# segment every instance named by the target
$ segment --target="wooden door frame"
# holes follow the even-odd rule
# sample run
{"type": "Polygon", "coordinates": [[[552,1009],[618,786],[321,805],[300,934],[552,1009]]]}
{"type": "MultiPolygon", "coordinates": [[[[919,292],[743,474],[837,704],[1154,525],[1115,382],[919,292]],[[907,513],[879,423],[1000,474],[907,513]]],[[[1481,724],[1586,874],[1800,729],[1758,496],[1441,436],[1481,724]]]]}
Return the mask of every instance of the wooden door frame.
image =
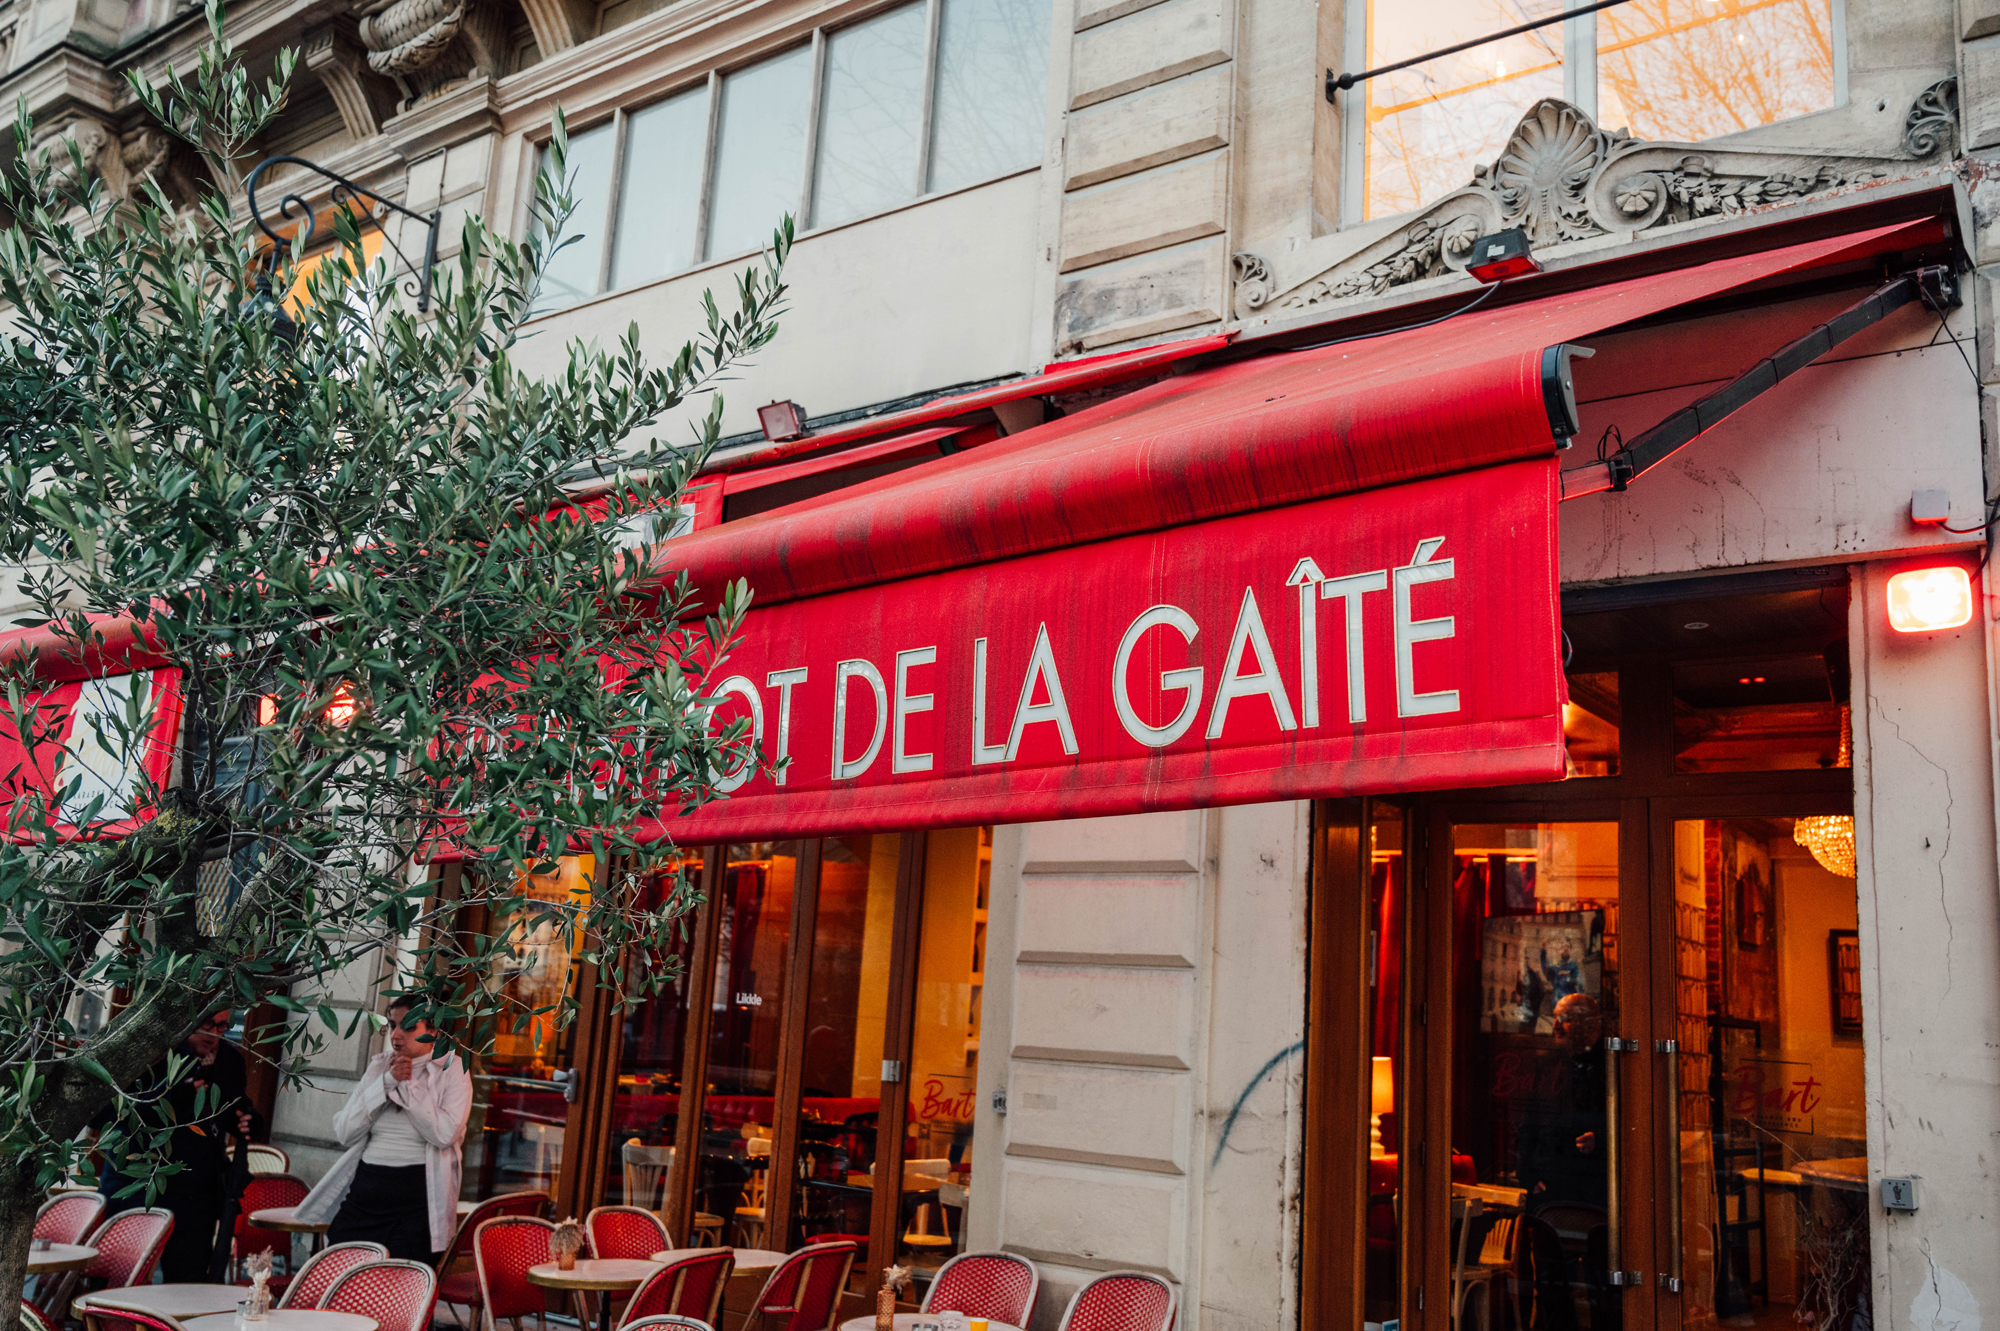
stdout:
{"type": "Polygon", "coordinates": [[[698,1213],[697,1194],[708,1066],[714,1014],[712,999],[727,858],[726,846],[704,847],[701,874],[701,898],[692,928],[693,944],[688,963],[687,1008],[676,1125],[674,1161],[662,1199],[662,1217],[674,1242],[684,1245],[691,1244],[693,1223],[698,1213]]]}
{"type": "Polygon", "coordinates": [[[1372,802],[1365,798],[1323,800],[1314,804],[1308,914],[1308,974],[1304,1140],[1315,1146],[1304,1154],[1302,1177],[1302,1250],[1315,1256],[1301,1265],[1301,1327],[1361,1327],[1364,1307],[1368,1150],[1365,1134],[1353,1131],[1353,1124],[1368,1122],[1368,906],[1365,838],[1372,802]]]}

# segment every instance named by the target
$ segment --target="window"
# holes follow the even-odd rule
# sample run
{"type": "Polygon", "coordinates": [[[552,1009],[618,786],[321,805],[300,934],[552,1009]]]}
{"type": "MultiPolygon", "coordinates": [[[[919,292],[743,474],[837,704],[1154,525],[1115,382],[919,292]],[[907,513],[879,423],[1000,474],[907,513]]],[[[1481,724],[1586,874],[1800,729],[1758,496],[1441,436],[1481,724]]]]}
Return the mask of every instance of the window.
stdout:
{"type": "MultiPolygon", "coordinates": [[[[1841,58],[1835,47],[1834,0],[1635,0],[1626,4],[1413,66],[1359,85],[1351,144],[1364,166],[1356,178],[1358,216],[1372,219],[1414,210],[1469,182],[1478,168],[1492,161],[1524,110],[1542,97],[1563,97],[1581,106],[1607,129],[1627,128],[1641,139],[1697,141],[1824,109],[1841,101],[1841,58]]],[[[1566,0],[1434,0],[1424,5],[1358,0],[1360,36],[1348,61],[1351,68],[1374,68],[1556,14],[1566,0]]]]}
{"type": "Polygon", "coordinates": [[[1050,10],[1047,0],[915,0],[839,29],[821,31],[813,40],[572,135],[569,164],[578,205],[564,233],[579,238],[556,256],[545,278],[540,308],[547,310],[760,248],[786,213],[815,228],[838,224],[936,192],[953,190],[1036,165],[1042,154],[1050,10]]]}

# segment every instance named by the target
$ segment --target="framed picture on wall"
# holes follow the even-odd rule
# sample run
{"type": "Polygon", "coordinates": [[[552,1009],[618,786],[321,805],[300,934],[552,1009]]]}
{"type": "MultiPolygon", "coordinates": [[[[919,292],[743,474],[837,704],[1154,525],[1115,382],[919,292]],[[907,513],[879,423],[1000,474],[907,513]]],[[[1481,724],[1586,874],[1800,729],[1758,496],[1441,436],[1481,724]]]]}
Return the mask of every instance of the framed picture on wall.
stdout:
{"type": "Polygon", "coordinates": [[[1830,930],[1829,947],[1832,1000],[1831,1012],[1833,1032],[1837,1035],[1859,1035],[1863,1030],[1859,944],[1856,930],[1830,930]]]}

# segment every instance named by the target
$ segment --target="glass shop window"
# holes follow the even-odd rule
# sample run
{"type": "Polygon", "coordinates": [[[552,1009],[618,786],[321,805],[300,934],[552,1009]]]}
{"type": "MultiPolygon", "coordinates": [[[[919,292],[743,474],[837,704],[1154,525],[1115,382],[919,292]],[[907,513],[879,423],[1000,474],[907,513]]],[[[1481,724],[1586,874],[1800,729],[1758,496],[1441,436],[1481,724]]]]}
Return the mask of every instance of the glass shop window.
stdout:
{"type": "Polygon", "coordinates": [[[713,1019],[701,1135],[702,1146],[694,1228],[720,1232],[722,1242],[759,1248],[765,1224],[765,1183],[771,1158],[784,974],[788,963],[791,915],[801,844],[794,841],[730,846],[717,902],[720,917],[711,1002],[713,1019]]]}
{"type": "Polygon", "coordinates": [[[784,1243],[754,1245],[788,1250],[814,1240],[853,1238],[866,1243],[871,1223],[873,1171],[880,1113],[890,967],[893,953],[900,836],[860,834],[823,840],[801,1070],[797,1173],[793,1214],[784,1243]]]}
{"type": "Polygon", "coordinates": [[[487,907],[486,931],[503,942],[493,953],[487,982],[503,1001],[503,1012],[490,1028],[491,1053],[470,1055],[475,1100],[467,1129],[463,1194],[468,1200],[533,1189],[554,1195],[564,1152],[576,1025],[561,1019],[561,1004],[573,993],[578,961],[572,928],[550,907],[588,908],[595,869],[593,856],[560,857],[553,873],[524,875],[487,907]]]}
{"type": "Polygon", "coordinates": [[[1596,14],[1600,125],[1628,129],[1639,139],[1696,142],[1824,109],[1835,103],[1832,0],[1637,0],[1596,14]]]}
{"type": "Polygon", "coordinates": [[[1616,776],[1619,772],[1620,726],[1619,675],[1614,671],[1574,673],[1567,676],[1569,699],[1564,708],[1564,730],[1567,753],[1567,776],[1574,777],[1616,776]]]}
{"type": "MultiPolygon", "coordinates": [[[[679,920],[673,948],[659,961],[678,965],[677,977],[624,1015],[620,1037],[619,1074],[614,1094],[612,1131],[618,1148],[607,1153],[603,1196],[608,1204],[636,1206],[655,1211],[663,1209],[672,1182],[679,1113],[685,1091],[681,1079],[693,978],[689,973],[696,915],[692,909],[679,920]]],[[[651,910],[668,901],[683,881],[694,884],[701,869],[700,857],[690,854],[677,865],[679,876],[669,870],[646,879],[638,906],[651,910]]]]}
{"type": "Polygon", "coordinates": [[[1392,806],[1376,802],[1370,829],[1368,1032],[1370,1044],[1368,1196],[1364,1227],[1364,1320],[1373,1325],[1397,1321],[1402,1300],[1401,1208],[1401,1098],[1406,1081],[1403,1051],[1403,964],[1409,893],[1403,811],[1392,806]]]}
{"type": "Polygon", "coordinates": [[[942,0],[927,188],[933,191],[950,190],[1007,172],[1032,166],[1042,158],[1051,6],[1046,0],[942,0]]]}
{"type": "MultiPolygon", "coordinates": [[[[1379,77],[1364,84],[1366,184],[1363,217],[1376,218],[1412,211],[1468,183],[1478,168],[1492,161],[1528,106],[1542,98],[1563,96],[1563,24],[1487,44],[1379,77]]],[[[1376,68],[1559,12],[1563,0],[1433,0],[1419,5],[1403,0],[1366,0],[1366,68],[1376,68]]]]}
{"type": "Polygon", "coordinates": [[[1673,693],[1675,770],[1683,772],[1791,770],[1850,766],[1849,719],[1825,654],[1810,652],[1764,654],[1717,660],[1679,661],[1673,666],[1673,693]]]}
{"type": "Polygon", "coordinates": [[[708,87],[704,84],[628,115],[611,284],[616,290],[687,268],[696,262],[703,163],[708,117],[708,87]]]}
{"type": "Polygon", "coordinates": [[[926,7],[919,3],[898,8],[828,35],[826,46],[815,171],[813,226],[830,225],[917,197],[927,37],[926,7]]]}
{"type": "Polygon", "coordinates": [[[724,76],[721,86],[706,253],[711,258],[755,250],[766,244],[782,216],[799,212],[812,89],[812,48],[801,47],[724,76]]]}
{"type": "MultiPolygon", "coordinates": [[[[556,242],[558,247],[546,264],[537,310],[549,310],[568,306],[595,294],[600,289],[606,241],[616,125],[608,122],[571,135],[566,166],[571,178],[571,193],[577,204],[556,242]]],[[[544,167],[546,148],[538,159],[538,171],[544,167]]],[[[538,236],[546,244],[550,238],[538,236]]]]}

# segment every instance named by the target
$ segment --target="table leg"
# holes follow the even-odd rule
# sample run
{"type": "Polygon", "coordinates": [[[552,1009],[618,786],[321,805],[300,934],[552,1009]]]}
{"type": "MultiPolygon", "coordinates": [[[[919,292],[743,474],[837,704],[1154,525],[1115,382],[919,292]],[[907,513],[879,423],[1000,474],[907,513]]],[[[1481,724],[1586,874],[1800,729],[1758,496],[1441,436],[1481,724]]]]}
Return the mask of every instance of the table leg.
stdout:
{"type": "Polygon", "coordinates": [[[599,1293],[601,1311],[600,1316],[600,1331],[612,1331],[612,1314],[614,1299],[611,1291],[604,1291],[599,1293]]]}

